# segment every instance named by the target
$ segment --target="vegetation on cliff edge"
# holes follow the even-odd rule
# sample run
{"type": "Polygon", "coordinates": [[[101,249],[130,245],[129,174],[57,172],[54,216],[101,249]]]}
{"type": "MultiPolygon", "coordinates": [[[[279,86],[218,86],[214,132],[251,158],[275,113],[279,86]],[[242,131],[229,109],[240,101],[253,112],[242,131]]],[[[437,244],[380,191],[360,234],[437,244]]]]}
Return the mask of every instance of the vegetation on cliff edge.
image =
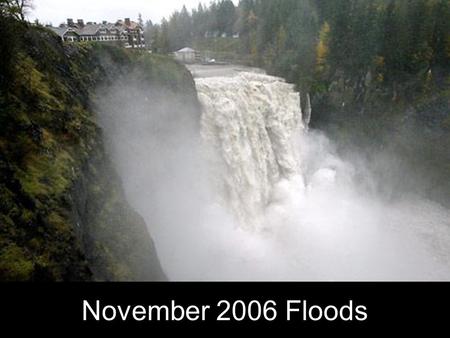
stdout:
{"type": "Polygon", "coordinates": [[[127,204],[118,178],[104,149],[101,132],[91,105],[96,86],[112,83],[124,73],[134,71],[142,75],[142,80],[151,82],[174,92],[183,91],[189,100],[195,100],[192,78],[185,68],[166,58],[128,51],[114,47],[91,44],[64,45],[56,35],[42,27],[35,27],[4,16],[0,21],[0,174],[0,280],[156,280],[164,277],[144,221],[127,204]]]}

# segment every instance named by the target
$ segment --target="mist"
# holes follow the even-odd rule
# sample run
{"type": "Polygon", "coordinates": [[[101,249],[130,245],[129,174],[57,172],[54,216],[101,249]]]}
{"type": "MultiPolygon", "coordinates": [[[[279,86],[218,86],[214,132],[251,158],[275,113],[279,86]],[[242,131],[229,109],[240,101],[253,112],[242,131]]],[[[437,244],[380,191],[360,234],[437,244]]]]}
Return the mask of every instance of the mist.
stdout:
{"type": "Polygon", "coordinates": [[[450,213],[445,207],[415,195],[397,192],[398,199],[391,199],[380,193],[380,187],[386,184],[381,173],[401,175],[388,157],[378,156],[374,160],[382,170],[373,170],[373,163],[362,160],[363,156],[350,150],[343,159],[326,135],[317,131],[300,128],[293,133],[292,142],[298,166],[298,173],[282,176],[272,175],[270,193],[255,227],[245,227],[233,208],[228,191],[221,182],[229,172],[220,159],[221,155],[209,140],[205,139],[199,109],[174,92],[143,83],[133,73],[107,88],[98,88],[96,103],[107,146],[122,180],[128,201],[145,219],[156,245],[161,263],[169,280],[448,280],[450,276],[450,213]]]}

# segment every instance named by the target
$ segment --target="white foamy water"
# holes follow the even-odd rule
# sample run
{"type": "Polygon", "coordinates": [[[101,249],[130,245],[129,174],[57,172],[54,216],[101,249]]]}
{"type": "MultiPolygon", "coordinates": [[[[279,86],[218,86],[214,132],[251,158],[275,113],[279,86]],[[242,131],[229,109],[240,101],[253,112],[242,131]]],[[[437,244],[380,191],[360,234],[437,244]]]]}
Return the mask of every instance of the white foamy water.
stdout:
{"type": "Polygon", "coordinates": [[[203,110],[201,121],[201,137],[188,130],[185,110],[173,102],[173,97],[162,98],[163,104],[149,106],[144,94],[135,96],[132,105],[126,105],[126,114],[116,107],[127,95],[120,95],[122,86],[116,90],[113,98],[108,98],[110,105],[105,129],[112,143],[112,150],[130,202],[145,219],[155,240],[161,262],[169,278],[173,280],[450,280],[450,212],[436,203],[410,196],[392,202],[360,189],[359,181],[382,180],[382,177],[371,177],[364,167],[343,161],[325,136],[314,131],[307,131],[303,125],[298,93],[281,79],[244,70],[214,73],[212,68],[204,78],[196,70],[196,83],[203,110]]]}
{"type": "MultiPolygon", "coordinates": [[[[307,132],[302,122],[299,94],[281,79],[263,74],[238,72],[231,76],[197,78],[196,82],[200,100],[203,106],[202,133],[208,149],[220,159],[213,164],[223,170],[215,173],[214,178],[225,185],[221,191],[225,205],[231,207],[239,223],[238,228],[246,230],[247,243],[242,246],[251,252],[241,253],[240,262],[253,274],[245,278],[284,279],[443,279],[449,278],[450,220],[448,211],[431,202],[418,200],[401,201],[393,205],[362,194],[353,183],[354,172],[359,170],[335,156],[328,140],[322,135],[307,132]]],[[[225,271],[234,270],[230,275],[220,274],[220,278],[239,278],[238,269],[228,267],[225,271]]]]}
{"type": "Polygon", "coordinates": [[[216,186],[221,186],[221,193],[239,219],[244,228],[256,228],[261,222],[264,211],[271,201],[274,185],[284,179],[289,180],[300,174],[297,151],[295,145],[295,137],[303,127],[299,93],[294,92],[292,86],[277,78],[261,74],[242,72],[230,77],[201,78],[196,81],[199,98],[203,105],[202,126],[202,135],[210,150],[210,156],[218,159],[220,171],[216,173],[216,186]]]}

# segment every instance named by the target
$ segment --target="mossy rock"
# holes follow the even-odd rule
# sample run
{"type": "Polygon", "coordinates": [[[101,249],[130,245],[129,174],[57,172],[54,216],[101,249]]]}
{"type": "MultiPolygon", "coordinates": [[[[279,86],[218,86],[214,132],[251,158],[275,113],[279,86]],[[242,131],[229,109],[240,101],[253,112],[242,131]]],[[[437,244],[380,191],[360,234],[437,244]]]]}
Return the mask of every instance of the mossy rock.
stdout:
{"type": "Polygon", "coordinates": [[[9,281],[26,281],[31,279],[33,273],[34,267],[32,260],[28,257],[23,249],[13,244],[9,246],[0,251],[0,280],[9,281]]]}
{"type": "Polygon", "coordinates": [[[49,30],[6,19],[0,25],[5,34],[0,37],[1,54],[7,61],[0,66],[0,280],[158,280],[166,279],[159,263],[153,243],[143,219],[128,205],[118,177],[104,149],[101,130],[97,124],[97,117],[92,108],[93,93],[98,86],[107,86],[126,74],[137,74],[140,81],[157,85],[181,96],[185,100],[198,105],[193,79],[189,72],[170,58],[98,44],[63,44],[57,36],[49,30]]]}

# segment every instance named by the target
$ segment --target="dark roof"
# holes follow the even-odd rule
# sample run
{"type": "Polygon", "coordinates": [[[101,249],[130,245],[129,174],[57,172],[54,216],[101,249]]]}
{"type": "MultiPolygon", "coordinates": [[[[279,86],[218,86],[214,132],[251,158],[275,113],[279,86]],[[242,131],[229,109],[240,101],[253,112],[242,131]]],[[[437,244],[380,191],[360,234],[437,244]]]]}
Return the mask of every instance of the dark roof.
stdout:
{"type": "Polygon", "coordinates": [[[57,34],[58,34],[62,39],[67,32],[72,32],[79,35],[79,34],[76,29],[69,27],[49,27],[49,29],[50,29],[57,34]]]}
{"type": "Polygon", "coordinates": [[[76,31],[78,31],[80,35],[94,35],[98,32],[102,25],[96,24],[89,24],[91,25],[86,25],[80,29],[80,28],[76,31]]]}
{"type": "Polygon", "coordinates": [[[100,29],[105,29],[109,31],[114,30],[118,30],[119,34],[125,32],[129,29],[142,29],[138,23],[131,21],[130,25],[126,25],[123,21],[120,20],[115,23],[98,24],[94,23],[87,23],[86,25],[82,26],[75,24],[72,26],[62,25],[59,27],[48,27],[61,37],[64,37],[65,34],[70,31],[81,36],[89,36],[96,35],[100,29]]]}

